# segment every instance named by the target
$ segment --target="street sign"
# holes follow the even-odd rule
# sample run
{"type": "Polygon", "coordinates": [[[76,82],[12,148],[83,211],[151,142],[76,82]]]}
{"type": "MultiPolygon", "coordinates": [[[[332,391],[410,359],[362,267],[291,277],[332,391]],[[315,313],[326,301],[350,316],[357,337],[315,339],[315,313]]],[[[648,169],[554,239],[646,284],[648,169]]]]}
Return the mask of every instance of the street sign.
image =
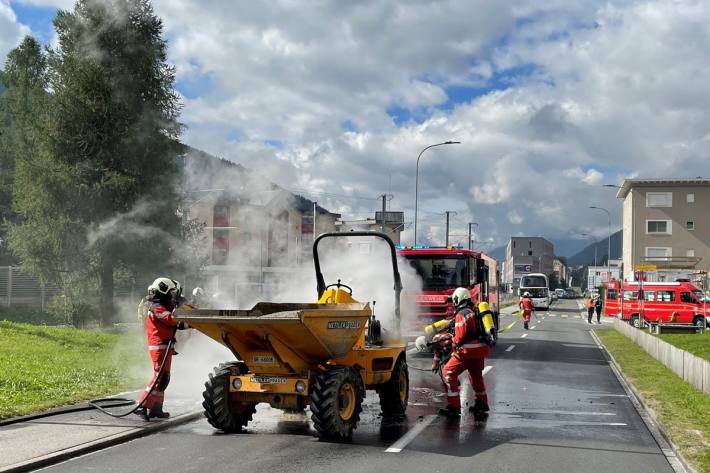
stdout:
{"type": "Polygon", "coordinates": [[[657,267],[653,264],[640,264],[635,266],[635,271],[656,271],[657,267]]]}

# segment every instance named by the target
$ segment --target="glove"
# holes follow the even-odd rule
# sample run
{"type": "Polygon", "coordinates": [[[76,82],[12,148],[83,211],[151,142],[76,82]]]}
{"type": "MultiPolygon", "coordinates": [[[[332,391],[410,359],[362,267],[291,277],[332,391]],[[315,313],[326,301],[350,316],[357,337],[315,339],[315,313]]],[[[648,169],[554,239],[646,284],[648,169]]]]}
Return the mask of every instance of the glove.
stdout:
{"type": "Polygon", "coordinates": [[[415,347],[418,352],[422,352],[426,349],[427,345],[426,337],[424,336],[419,336],[415,341],[415,347]]]}

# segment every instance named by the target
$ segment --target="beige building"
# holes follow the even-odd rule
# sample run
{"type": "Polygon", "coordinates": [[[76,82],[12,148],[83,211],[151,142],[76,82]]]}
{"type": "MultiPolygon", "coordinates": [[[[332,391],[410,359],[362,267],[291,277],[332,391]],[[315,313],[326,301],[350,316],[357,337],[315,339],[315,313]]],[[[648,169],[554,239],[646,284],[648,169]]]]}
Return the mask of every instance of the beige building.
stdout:
{"type": "Polygon", "coordinates": [[[708,271],[710,266],[710,179],[694,178],[690,179],[631,179],[624,181],[616,197],[623,199],[623,248],[624,278],[633,280],[634,270],[639,264],[651,264],[656,266],[658,270],[649,274],[649,280],[670,281],[680,277],[691,277],[694,272],[701,270],[708,271]]]}
{"type": "Polygon", "coordinates": [[[567,279],[568,277],[566,263],[559,258],[555,257],[553,261],[553,272],[558,282],[563,285],[567,285],[567,279]]]}
{"type": "Polygon", "coordinates": [[[314,235],[335,230],[340,215],[327,210],[310,200],[287,191],[242,166],[192,149],[184,158],[185,191],[186,195],[182,210],[183,218],[197,221],[204,225],[203,245],[207,256],[207,264],[202,270],[202,283],[211,294],[219,294],[223,305],[244,307],[256,299],[269,299],[293,278],[299,267],[311,263],[314,235]]]}

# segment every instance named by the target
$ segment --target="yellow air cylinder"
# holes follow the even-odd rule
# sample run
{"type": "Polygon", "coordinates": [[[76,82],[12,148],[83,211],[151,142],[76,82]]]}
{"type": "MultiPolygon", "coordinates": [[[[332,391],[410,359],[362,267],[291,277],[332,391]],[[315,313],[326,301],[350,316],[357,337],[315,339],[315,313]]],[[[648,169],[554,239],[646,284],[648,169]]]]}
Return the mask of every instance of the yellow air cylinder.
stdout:
{"type": "Polygon", "coordinates": [[[425,327],[424,330],[427,335],[431,336],[442,331],[452,322],[446,319],[441,320],[436,322],[432,324],[425,327]]]}
{"type": "Polygon", "coordinates": [[[492,313],[490,310],[488,302],[484,301],[478,305],[479,312],[482,318],[483,326],[485,331],[490,334],[492,329],[494,328],[494,322],[492,313]]]}

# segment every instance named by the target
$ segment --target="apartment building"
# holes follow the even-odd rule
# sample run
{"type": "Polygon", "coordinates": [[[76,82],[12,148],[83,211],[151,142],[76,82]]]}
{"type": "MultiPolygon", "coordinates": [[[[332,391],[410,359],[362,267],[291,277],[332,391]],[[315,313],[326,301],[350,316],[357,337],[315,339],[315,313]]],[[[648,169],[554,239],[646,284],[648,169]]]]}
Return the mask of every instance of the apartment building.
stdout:
{"type": "Polygon", "coordinates": [[[533,273],[542,273],[549,275],[553,273],[554,247],[552,243],[542,237],[511,237],[506,249],[506,254],[504,280],[511,288],[514,292],[519,287],[520,279],[524,274],[533,273]]]}
{"type": "Polygon", "coordinates": [[[629,179],[624,181],[617,194],[618,198],[623,199],[623,251],[624,277],[629,280],[634,279],[634,269],[640,264],[652,264],[658,269],[649,274],[649,280],[669,281],[682,277],[691,277],[696,271],[710,271],[710,179],[696,178],[668,179],[629,179]]]}

